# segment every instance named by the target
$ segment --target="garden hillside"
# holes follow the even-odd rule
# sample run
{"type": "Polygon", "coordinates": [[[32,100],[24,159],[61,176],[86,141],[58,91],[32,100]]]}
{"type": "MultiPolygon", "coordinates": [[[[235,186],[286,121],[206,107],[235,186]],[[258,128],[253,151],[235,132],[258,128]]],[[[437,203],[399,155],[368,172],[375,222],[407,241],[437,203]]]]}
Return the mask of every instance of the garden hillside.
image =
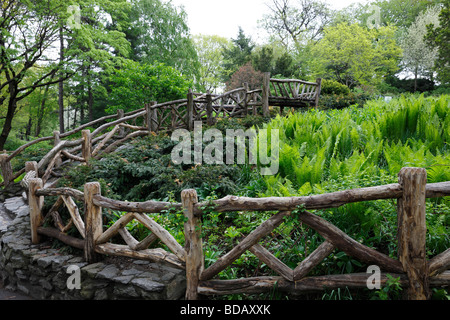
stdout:
{"type": "MultiPolygon", "coordinates": [[[[176,144],[166,133],[138,139],[100,160],[94,160],[87,166],[80,166],[68,172],[59,185],[82,189],[84,182],[99,181],[102,185],[102,194],[112,198],[131,201],[160,200],[179,201],[181,189],[196,188],[200,201],[207,201],[231,194],[254,197],[281,196],[302,196],[398,182],[398,173],[402,167],[426,167],[429,183],[450,181],[450,96],[430,97],[421,96],[402,96],[389,102],[381,100],[369,100],[363,108],[355,106],[339,110],[312,110],[292,113],[269,120],[255,117],[220,121],[214,126],[220,130],[255,127],[268,129],[266,134],[275,129],[280,132],[279,173],[272,176],[261,176],[256,165],[174,165],[171,160],[171,152],[176,144]]],[[[354,239],[392,257],[397,257],[396,238],[397,204],[394,199],[349,204],[339,208],[320,210],[313,212],[329,221],[354,239]]],[[[203,235],[206,268],[241,239],[269,217],[272,213],[250,212],[219,213],[212,210],[203,220],[203,235]]],[[[294,268],[324,241],[320,235],[300,222],[292,219],[275,230],[271,236],[263,240],[265,247],[290,267],[294,268]]],[[[450,198],[427,200],[427,254],[430,259],[450,246],[450,198]]],[[[368,267],[337,250],[322,262],[312,273],[319,274],[366,272],[368,267]]],[[[271,270],[247,251],[230,267],[218,274],[222,279],[271,274],[271,270]]],[[[400,293],[393,280],[390,293],[365,289],[354,292],[327,291],[319,297],[326,299],[375,298],[398,298],[400,293]]],[[[183,244],[183,215],[175,214],[169,218],[153,217],[169,231],[183,244]]],[[[130,222],[127,227],[136,238],[144,238],[147,231],[130,222]]],[[[108,211],[109,225],[126,213],[122,212],[108,211]]],[[[435,295],[447,295],[442,291],[434,291],[435,295]]]]}

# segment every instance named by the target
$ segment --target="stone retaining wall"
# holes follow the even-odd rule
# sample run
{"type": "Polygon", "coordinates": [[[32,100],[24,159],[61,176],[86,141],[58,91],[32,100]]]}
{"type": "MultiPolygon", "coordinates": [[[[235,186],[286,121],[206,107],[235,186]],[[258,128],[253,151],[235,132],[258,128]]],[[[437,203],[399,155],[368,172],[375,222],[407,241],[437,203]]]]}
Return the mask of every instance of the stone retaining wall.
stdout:
{"type": "Polygon", "coordinates": [[[49,243],[37,245],[31,245],[29,226],[29,211],[28,206],[19,206],[15,218],[7,227],[0,231],[0,279],[7,289],[18,290],[36,299],[51,299],[55,300],[68,299],[92,299],[103,300],[126,299],[170,300],[183,299],[185,291],[185,271],[165,265],[143,261],[127,259],[107,259],[102,262],[91,264],[84,263],[80,255],[61,254],[61,250],[53,249],[49,243]],[[77,274],[79,274],[79,289],[69,289],[68,283],[77,285],[77,274]]]}

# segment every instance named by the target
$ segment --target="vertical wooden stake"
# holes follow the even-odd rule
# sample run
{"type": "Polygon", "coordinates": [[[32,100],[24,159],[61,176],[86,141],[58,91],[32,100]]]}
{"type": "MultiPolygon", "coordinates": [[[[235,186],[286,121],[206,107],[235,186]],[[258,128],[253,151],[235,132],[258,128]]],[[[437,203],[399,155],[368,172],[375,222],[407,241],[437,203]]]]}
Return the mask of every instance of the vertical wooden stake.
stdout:
{"type": "MultiPolygon", "coordinates": [[[[124,116],[124,110],[120,109],[118,110],[117,111],[117,120],[119,120],[123,118],[124,116]]],[[[121,137],[125,135],[125,128],[121,126],[120,126],[118,135],[121,137]]]]}
{"type": "Polygon", "coordinates": [[[421,168],[403,168],[399,174],[399,183],[403,189],[403,195],[398,200],[398,257],[403,266],[404,270],[407,274],[409,279],[409,284],[407,292],[407,296],[408,300],[425,300],[430,297],[428,275],[428,264],[426,258],[426,216],[425,207],[427,174],[425,169],[421,168]]]}
{"type": "Polygon", "coordinates": [[[147,110],[146,117],[146,121],[149,134],[152,132],[156,132],[158,128],[157,119],[157,111],[155,108],[151,108],[157,104],[157,102],[156,101],[152,101],[152,102],[146,105],[146,112],[147,110]]]}
{"type": "Polygon", "coordinates": [[[262,96],[262,100],[263,116],[265,117],[269,117],[269,106],[270,86],[270,74],[271,73],[268,72],[264,73],[263,82],[262,96]]]}
{"type": "Polygon", "coordinates": [[[96,242],[99,236],[103,233],[102,216],[102,208],[93,204],[93,197],[98,194],[101,194],[100,184],[96,182],[85,184],[84,188],[85,204],[85,239],[84,256],[85,260],[89,263],[93,263],[98,261],[98,256],[95,251],[96,242]]]}
{"type": "Polygon", "coordinates": [[[26,173],[31,172],[29,171],[34,171],[36,174],[35,178],[38,178],[38,163],[35,161],[29,161],[25,163],[25,167],[26,173]]]}
{"type": "Polygon", "coordinates": [[[207,123],[210,127],[211,126],[214,124],[213,114],[212,101],[212,97],[210,92],[208,90],[206,97],[206,105],[207,119],[207,123]]]}
{"type": "Polygon", "coordinates": [[[4,182],[5,187],[6,187],[13,181],[11,181],[13,177],[13,172],[12,168],[11,163],[12,162],[8,161],[8,154],[1,154],[0,157],[0,166],[2,175],[4,182]]]}
{"type": "Polygon", "coordinates": [[[32,244],[38,244],[40,241],[40,237],[37,232],[38,227],[40,227],[43,221],[42,214],[42,210],[44,199],[44,197],[40,197],[36,196],[36,191],[43,188],[43,180],[38,178],[34,178],[29,180],[29,193],[28,198],[29,202],[30,216],[31,238],[32,244]]]}
{"type": "Polygon", "coordinates": [[[184,211],[184,214],[187,219],[184,226],[185,230],[186,269],[187,284],[186,293],[186,300],[196,300],[198,297],[198,285],[200,276],[204,269],[204,263],[201,234],[201,219],[194,216],[194,206],[198,201],[196,190],[184,190],[181,194],[182,203],[184,211]]]}
{"type": "Polygon", "coordinates": [[[194,129],[194,98],[193,93],[191,89],[189,89],[189,91],[187,95],[187,109],[186,118],[187,128],[189,131],[193,131],[194,129]]]}
{"type": "Polygon", "coordinates": [[[87,164],[90,161],[92,153],[92,146],[91,139],[92,139],[90,130],[83,130],[82,133],[83,142],[82,143],[82,156],[85,160],[87,164]]]}
{"type": "MultiPolygon", "coordinates": [[[[55,148],[61,141],[60,134],[60,132],[59,131],[53,131],[54,143],[55,148]]],[[[62,161],[60,154],[62,153],[58,153],[58,157],[55,163],[55,167],[59,167],[61,165],[62,161]]]]}
{"type": "Polygon", "coordinates": [[[248,114],[248,100],[249,96],[248,92],[250,91],[249,89],[249,85],[246,81],[244,84],[243,82],[243,86],[245,90],[244,97],[244,115],[247,116],[248,114]]]}
{"type": "Polygon", "coordinates": [[[319,106],[319,102],[321,91],[321,86],[322,80],[321,78],[317,78],[316,81],[317,85],[315,101],[315,107],[317,108],[319,106]]]}

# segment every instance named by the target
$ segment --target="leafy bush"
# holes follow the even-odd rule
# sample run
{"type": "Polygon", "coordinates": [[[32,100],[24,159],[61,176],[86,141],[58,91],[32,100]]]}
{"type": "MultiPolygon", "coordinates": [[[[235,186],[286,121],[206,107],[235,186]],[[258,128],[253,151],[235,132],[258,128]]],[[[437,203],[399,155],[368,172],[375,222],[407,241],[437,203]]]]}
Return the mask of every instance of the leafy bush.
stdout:
{"type": "Polygon", "coordinates": [[[338,95],[346,95],[350,94],[350,89],[349,87],[334,80],[322,79],[321,93],[327,95],[331,94],[338,95]]]}

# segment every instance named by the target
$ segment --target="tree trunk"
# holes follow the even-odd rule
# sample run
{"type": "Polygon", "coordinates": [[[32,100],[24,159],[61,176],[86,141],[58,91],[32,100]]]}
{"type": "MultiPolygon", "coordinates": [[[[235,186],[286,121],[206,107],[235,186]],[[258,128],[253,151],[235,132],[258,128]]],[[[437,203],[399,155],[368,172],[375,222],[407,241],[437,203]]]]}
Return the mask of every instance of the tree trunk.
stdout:
{"type": "Polygon", "coordinates": [[[414,92],[418,91],[417,90],[417,85],[418,73],[418,69],[416,66],[414,76],[414,92]]]}
{"type": "MultiPolygon", "coordinates": [[[[60,130],[59,128],[60,133],[64,133],[64,102],[63,97],[64,93],[63,80],[64,76],[63,75],[63,71],[61,71],[59,82],[59,97],[58,101],[59,105],[59,124],[60,130]]],[[[64,46],[63,31],[62,27],[60,27],[60,61],[61,63],[64,59],[64,46]]]]}
{"type": "Polygon", "coordinates": [[[29,138],[31,134],[32,125],[33,121],[31,114],[30,114],[28,123],[27,123],[26,127],[25,136],[25,140],[28,141],[29,141],[29,138]]]}
{"type": "Polygon", "coordinates": [[[17,98],[16,100],[17,92],[17,85],[15,81],[14,81],[9,84],[10,99],[9,97],[7,114],[4,122],[2,131],[0,135],[0,150],[4,150],[4,147],[12,128],[12,122],[17,106],[17,98]]]}

